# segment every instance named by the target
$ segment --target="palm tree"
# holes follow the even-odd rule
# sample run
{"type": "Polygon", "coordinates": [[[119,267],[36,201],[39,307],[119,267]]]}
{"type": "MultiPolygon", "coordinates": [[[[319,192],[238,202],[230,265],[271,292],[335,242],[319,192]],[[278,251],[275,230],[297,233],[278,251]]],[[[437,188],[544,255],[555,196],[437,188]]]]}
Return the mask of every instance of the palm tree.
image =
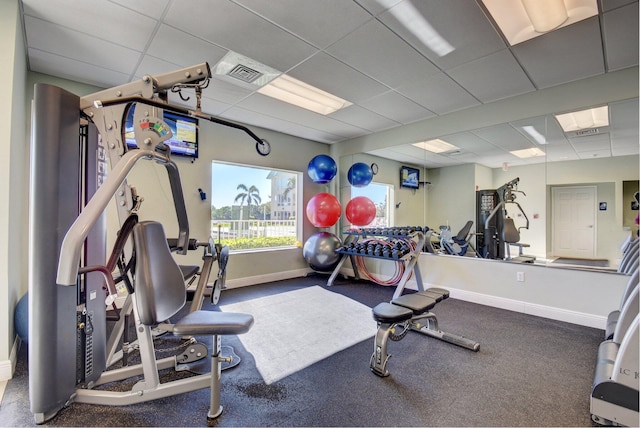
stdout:
{"type": "Polygon", "coordinates": [[[242,220],[243,214],[242,206],[246,201],[246,205],[249,207],[253,204],[257,206],[261,203],[261,198],[259,195],[259,190],[256,186],[252,185],[249,187],[243,184],[239,184],[236,189],[242,191],[235,197],[234,202],[240,201],[240,220],[242,220]]]}

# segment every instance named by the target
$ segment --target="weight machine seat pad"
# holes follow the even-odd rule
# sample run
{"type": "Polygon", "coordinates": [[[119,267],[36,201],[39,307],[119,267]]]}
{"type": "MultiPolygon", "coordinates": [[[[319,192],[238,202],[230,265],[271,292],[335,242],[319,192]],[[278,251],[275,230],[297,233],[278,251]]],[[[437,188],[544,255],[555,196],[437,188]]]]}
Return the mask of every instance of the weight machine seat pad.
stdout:
{"type": "Polygon", "coordinates": [[[409,294],[403,295],[391,301],[392,304],[407,308],[411,310],[416,315],[421,314],[431,309],[436,305],[437,301],[431,297],[416,293],[414,294],[409,294]]]}
{"type": "Polygon", "coordinates": [[[606,340],[599,345],[597,356],[597,360],[594,377],[593,386],[610,379],[613,374],[613,369],[618,353],[620,345],[610,340],[606,340]]]}
{"type": "Polygon", "coordinates": [[[253,315],[242,313],[219,312],[200,310],[189,313],[175,324],[172,330],[173,334],[180,336],[189,335],[233,335],[242,334],[248,332],[254,323],[253,315]]]}
{"type": "Polygon", "coordinates": [[[445,299],[449,298],[449,291],[444,289],[438,288],[430,288],[424,291],[416,293],[423,296],[429,297],[433,299],[438,303],[445,299]]]}
{"type": "Polygon", "coordinates": [[[374,320],[381,323],[387,323],[391,324],[405,321],[411,319],[413,315],[413,311],[407,308],[389,303],[383,302],[374,307],[372,310],[374,320]]]}
{"type": "Polygon", "coordinates": [[[182,272],[184,279],[186,280],[196,275],[199,270],[199,266],[195,265],[179,265],[180,268],[182,272]]]}
{"type": "Polygon", "coordinates": [[[617,323],[621,314],[619,310],[616,310],[611,312],[608,316],[605,331],[605,340],[612,339],[614,334],[617,323]]]}

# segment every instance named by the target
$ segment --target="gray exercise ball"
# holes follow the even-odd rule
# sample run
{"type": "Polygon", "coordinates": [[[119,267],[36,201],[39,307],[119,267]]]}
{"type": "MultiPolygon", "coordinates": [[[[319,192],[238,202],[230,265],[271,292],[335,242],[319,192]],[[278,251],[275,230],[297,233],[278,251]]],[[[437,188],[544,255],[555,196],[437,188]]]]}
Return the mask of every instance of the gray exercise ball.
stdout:
{"type": "Polygon", "coordinates": [[[332,271],[337,265],[341,255],[334,252],[341,247],[342,243],[340,239],[334,234],[327,232],[317,232],[308,238],[303,247],[303,256],[311,268],[317,271],[324,272],[332,271]]]}

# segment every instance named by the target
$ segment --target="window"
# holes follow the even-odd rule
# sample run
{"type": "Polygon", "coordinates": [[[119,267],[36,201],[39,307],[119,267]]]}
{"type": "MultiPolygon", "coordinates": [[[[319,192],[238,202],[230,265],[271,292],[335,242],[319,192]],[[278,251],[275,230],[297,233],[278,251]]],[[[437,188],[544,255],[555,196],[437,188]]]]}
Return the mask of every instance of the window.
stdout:
{"type": "Polygon", "coordinates": [[[393,185],[376,183],[370,183],[369,185],[362,187],[351,187],[351,197],[354,198],[358,196],[365,196],[372,200],[376,207],[376,216],[373,222],[366,226],[371,227],[389,227],[394,226],[393,212],[395,212],[389,208],[394,206],[394,189],[393,185]]]}
{"type": "Polygon", "coordinates": [[[302,173],[212,161],[211,234],[215,241],[228,246],[231,251],[270,249],[295,246],[302,240],[301,224],[297,220],[301,214],[302,173]]]}

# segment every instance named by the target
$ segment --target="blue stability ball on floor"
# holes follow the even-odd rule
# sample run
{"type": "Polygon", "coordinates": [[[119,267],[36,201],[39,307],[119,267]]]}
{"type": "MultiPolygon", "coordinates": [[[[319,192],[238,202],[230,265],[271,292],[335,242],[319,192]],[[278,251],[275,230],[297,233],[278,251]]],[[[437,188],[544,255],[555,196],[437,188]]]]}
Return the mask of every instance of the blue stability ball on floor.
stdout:
{"type": "Polygon", "coordinates": [[[308,175],[315,183],[322,184],[327,184],[334,178],[337,173],[337,165],[331,156],[321,154],[314,157],[308,164],[308,175]]]}
{"type": "Polygon", "coordinates": [[[19,300],[15,308],[14,315],[14,324],[16,332],[23,342],[28,343],[28,333],[29,329],[28,327],[29,323],[28,304],[28,292],[19,300]]]}
{"type": "Polygon", "coordinates": [[[334,234],[327,232],[317,232],[308,238],[303,247],[303,256],[311,268],[317,271],[324,272],[332,271],[337,265],[341,256],[335,252],[342,244],[340,239],[334,234]]]}
{"type": "Polygon", "coordinates": [[[348,180],[351,185],[355,187],[364,187],[371,183],[373,177],[373,173],[372,169],[369,165],[359,162],[352,165],[348,171],[348,180]]]}

